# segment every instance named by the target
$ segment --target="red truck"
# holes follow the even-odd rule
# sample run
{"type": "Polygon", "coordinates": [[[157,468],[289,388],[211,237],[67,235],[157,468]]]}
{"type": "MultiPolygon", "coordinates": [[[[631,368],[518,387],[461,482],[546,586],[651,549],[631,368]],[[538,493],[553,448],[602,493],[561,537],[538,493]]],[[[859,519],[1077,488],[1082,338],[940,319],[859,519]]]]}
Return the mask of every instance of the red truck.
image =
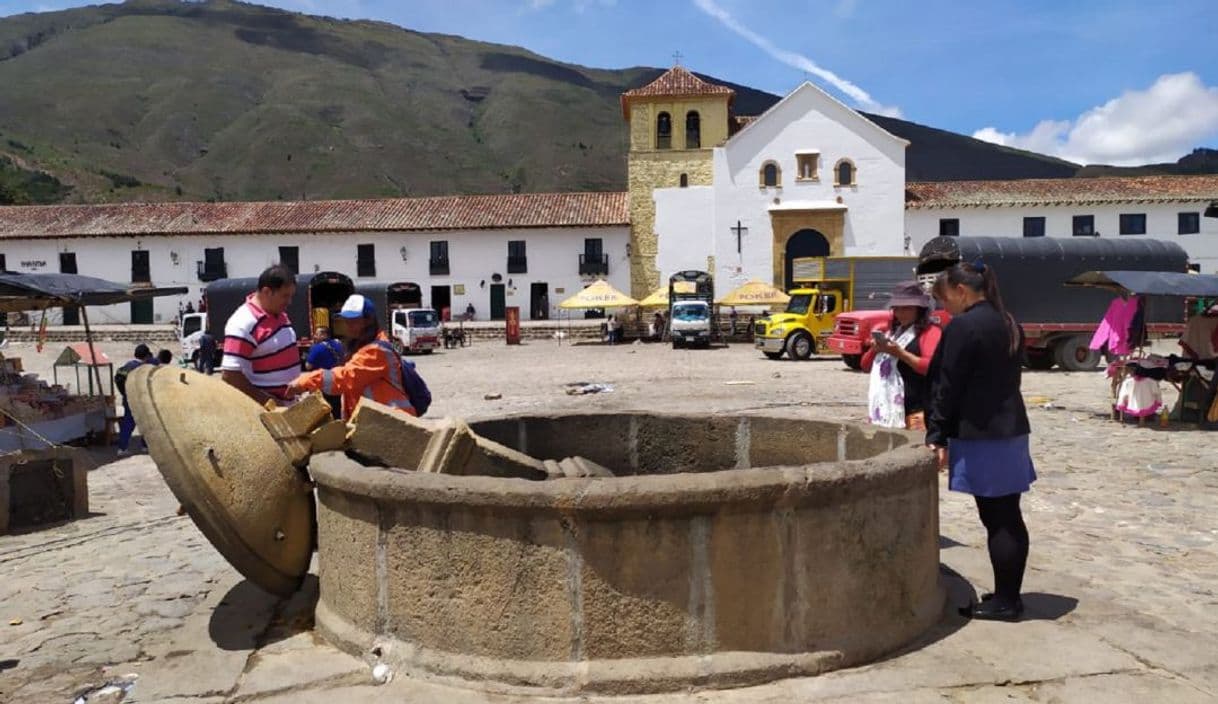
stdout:
{"type": "MultiPolygon", "coordinates": [[[[1187,272],[1189,255],[1175,243],[1148,239],[941,237],[929,241],[921,251],[917,267],[918,280],[928,283],[955,262],[981,260],[996,272],[1006,307],[1021,324],[1026,336],[1024,363],[1029,369],[1046,370],[1056,365],[1070,372],[1096,369],[1103,355],[1088,346],[1113,297],[1108,291],[1064,287],[1064,282],[1088,270],[1119,270],[1187,272]]],[[[839,314],[826,347],[842,355],[847,366],[857,370],[870,344],[872,330],[887,330],[889,319],[888,311],[856,311],[839,314]]],[[[1151,337],[1178,336],[1184,332],[1185,308],[1176,300],[1147,298],[1146,309],[1147,330],[1151,337]]],[[[939,312],[940,324],[947,324],[946,312],[939,312]]]]}

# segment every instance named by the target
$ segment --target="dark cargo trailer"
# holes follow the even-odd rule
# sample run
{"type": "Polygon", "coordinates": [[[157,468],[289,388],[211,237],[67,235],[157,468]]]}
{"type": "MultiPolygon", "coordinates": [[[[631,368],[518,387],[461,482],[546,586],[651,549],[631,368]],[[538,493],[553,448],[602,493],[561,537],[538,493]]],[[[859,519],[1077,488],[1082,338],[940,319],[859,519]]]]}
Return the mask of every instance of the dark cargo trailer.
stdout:
{"type": "MultiPolygon", "coordinates": [[[[996,273],[1005,305],[1023,327],[1028,338],[1027,359],[1029,367],[1047,369],[1055,363],[1069,370],[1092,369],[1098,363],[1100,354],[1089,349],[1090,340],[1114,296],[1107,291],[1066,287],[1065,282],[1085,272],[1099,270],[1187,272],[1189,255],[1176,243],[1150,239],[951,237],[937,237],[921,249],[917,271],[920,280],[928,280],[958,261],[982,261],[996,273]]],[[[1145,303],[1147,327],[1152,335],[1180,334],[1183,330],[1186,309],[1178,300],[1149,297],[1145,303]]]]}

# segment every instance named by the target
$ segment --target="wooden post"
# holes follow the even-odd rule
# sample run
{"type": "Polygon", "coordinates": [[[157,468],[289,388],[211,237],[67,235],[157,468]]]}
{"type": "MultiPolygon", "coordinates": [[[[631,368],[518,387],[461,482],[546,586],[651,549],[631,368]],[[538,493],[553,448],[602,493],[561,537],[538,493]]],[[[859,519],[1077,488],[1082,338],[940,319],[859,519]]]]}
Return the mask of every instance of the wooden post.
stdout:
{"type": "MultiPolygon", "coordinates": [[[[97,381],[97,386],[99,395],[104,387],[101,380],[100,373],[100,366],[98,365],[90,326],[87,314],[87,306],[80,306],[81,315],[85,330],[86,340],[90,354],[92,369],[97,381]]],[[[90,385],[92,385],[92,377],[90,385]]]]}

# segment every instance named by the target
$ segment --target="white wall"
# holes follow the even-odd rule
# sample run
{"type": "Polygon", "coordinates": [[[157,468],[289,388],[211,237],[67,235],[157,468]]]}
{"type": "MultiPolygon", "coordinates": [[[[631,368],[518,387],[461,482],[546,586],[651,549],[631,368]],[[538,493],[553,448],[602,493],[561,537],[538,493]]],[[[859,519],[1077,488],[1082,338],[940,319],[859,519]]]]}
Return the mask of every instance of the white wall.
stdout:
{"type": "MultiPolygon", "coordinates": [[[[76,252],[78,273],[118,282],[131,280],[131,250],[146,249],[150,252],[151,277],[155,286],[188,286],[191,294],[180,301],[176,298],[156,299],[154,314],[157,322],[168,323],[177,315],[179,303],[197,302],[206,284],[197,279],[196,262],[202,260],[204,248],[224,247],[229,278],[255,277],[278,259],[278,246],[298,246],[301,271],[341,271],[356,280],[413,281],[423,287],[424,303],[430,303],[430,285],[465,285],[465,295],[452,294],[452,310],[458,314],[472,301],[481,320],[489,317],[491,275],[498,273],[514,284],[507,289],[506,306],[520,306],[523,319],[530,319],[530,283],[548,282],[552,318],[560,301],[576,292],[593,279],[579,276],[579,255],[584,252],[584,238],[601,238],[609,261],[609,283],[622,290],[629,291],[629,268],[625,253],[630,231],[624,226],[611,227],[480,230],[431,232],[194,236],[96,237],[64,239],[5,239],[0,246],[10,272],[58,272],[60,252],[76,252]],[[433,277],[429,273],[430,241],[443,239],[449,243],[450,275],[433,277]],[[376,245],[376,276],[363,279],[355,277],[357,244],[376,245]],[[527,241],[528,273],[507,274],[508,244],[511,239],[527,241]],[[405,262],[400,252],[405,247],[405,262]]],[[[125,305],[89,308],[91,324],[130,323],[130,306],[125,305]]]]}
{"type": "Polygon", "coordinates": [[[905,142],[887,133],[810,84],[805,84],[714,152],[715,227],[718,276],[733,279],[757,278],[768,281],[772,275],[772,227],[768,209],[777,197],[781,202],[802,201],[834,202],[839,196],[846,207],[844,234],[847,255],[891,255],[904,253],[905,142]],[[818,181],[798,180],[796,151],[819,150],[818,181]],[[856,167],[855,186],[834,186],[834,167],[840,158],[849,158],[856,167]],[[759,171],[771,159],[781,168],[781,187],[759,188],[759,171]],[[739,255],[736,250],[736,237],[731,229],[739,221],[749,229],[739,255]]]}
{"type": "Polygon", "coordinates": [[[1072,218],[1076,215],[1094,215],[1095,228],[1102,237],[1149,237],[1177,243],[1188,253],[1191,261],[1200,264],[1203,273],[1218,273],[1218,219],[1200,217],[1200,234],[1179,235],[1177,214],[1181,212],[1204,212],[1206,203],[1141,204],[1140,203],[1078,206],[1059,206],[932,208],[906,210],[905,226],[915,253],[931,238],[938,236],[940,218],[959,218],[961,236],[1022,237],[1024,217],[1046,217],[1045,235],[1053,237],[1072,237],[1072,218]],[[1119,235],[1119,215],[1145,213],[1147,222],[1146,235],[1119,235]]]}
{"type": "Polygon", "coordinates": [[[686,270],[707,270],[707,257],[714,253],[714,189],[710,186],[654,189],[653,194],[656,209],[655,230],[658,235],[657,266],[664,284],[674,272],[686,270]]]}

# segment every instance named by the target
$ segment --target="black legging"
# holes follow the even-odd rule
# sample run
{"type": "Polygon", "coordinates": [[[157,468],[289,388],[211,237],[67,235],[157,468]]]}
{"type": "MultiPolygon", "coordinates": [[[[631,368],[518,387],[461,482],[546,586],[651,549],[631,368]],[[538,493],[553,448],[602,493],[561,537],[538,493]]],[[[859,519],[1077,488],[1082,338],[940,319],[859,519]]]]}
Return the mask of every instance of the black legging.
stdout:
{"type": "Polygon", "coordinates": [[[1013,603],[1020,598],[1022,584],[1029,548],[1029,536],[1020,509],[1020,493],[997,497],[975,497],[980,518],[987,531],[988,537],[987,544],[994,575],[995,597],[1008,603],[1013,603]]]}

